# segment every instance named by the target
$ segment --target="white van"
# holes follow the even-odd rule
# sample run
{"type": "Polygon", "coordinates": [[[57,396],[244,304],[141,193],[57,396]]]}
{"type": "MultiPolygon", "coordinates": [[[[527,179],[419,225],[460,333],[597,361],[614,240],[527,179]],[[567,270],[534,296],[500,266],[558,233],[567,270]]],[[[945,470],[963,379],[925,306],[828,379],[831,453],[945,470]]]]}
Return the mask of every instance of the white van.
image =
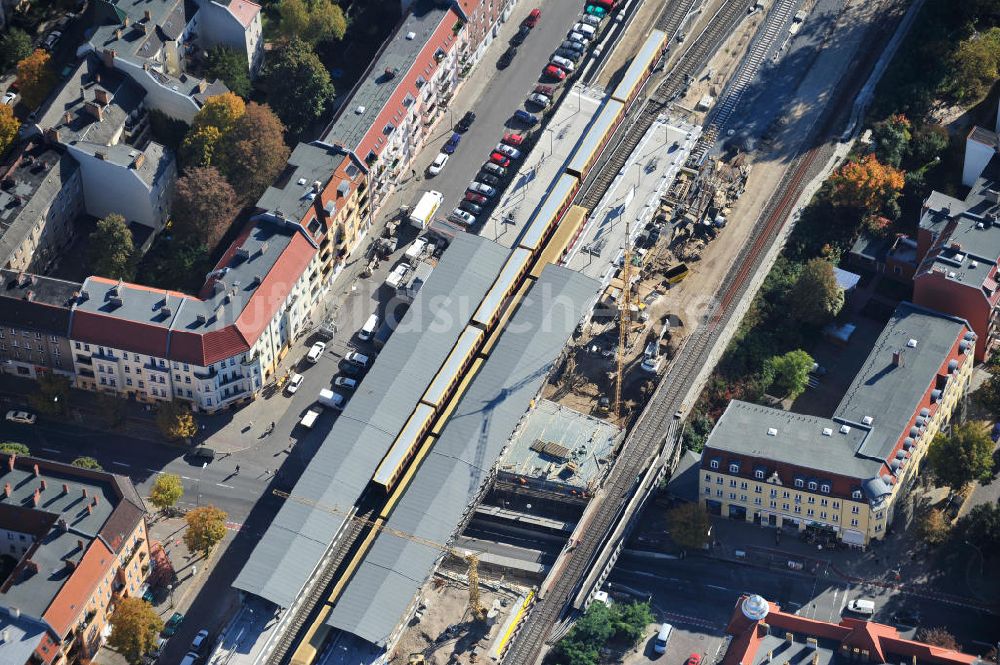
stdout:
{"type": "Polygon", "coordinates": [[[868,599],[854,599],[848,602],[847,607],[848,610],[855,613],[867,616],[872,616],[875,612],[875,605],[873,601],[868,599]]]}
{"type": "Polygon", "coordinates": [[[665,654],[667,647],[672,631],[672,625],[668,623],[663,623],[661,626],[654,643],[654,651],[659,654],[665,654]]]}
{"type": "Polygon", "coordinates": [[[358,338],[363,341],[369,341],[377,330],[379,323],[379,318],[377,314],[372,314],[358,333],[358,338]]]}
{"type": "Polygon", "coordinates": [[[595,27],[586,23],[575,23],[570,31],[582,34],[588,38],[593,38],[596,33],[595,27]]]}

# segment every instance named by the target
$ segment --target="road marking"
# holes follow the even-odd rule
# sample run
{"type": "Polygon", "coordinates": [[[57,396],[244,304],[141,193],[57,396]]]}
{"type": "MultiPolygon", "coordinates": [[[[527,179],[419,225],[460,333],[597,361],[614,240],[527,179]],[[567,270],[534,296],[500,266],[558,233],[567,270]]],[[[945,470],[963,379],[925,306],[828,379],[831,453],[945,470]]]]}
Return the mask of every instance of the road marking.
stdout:
{"type": "Polygon", "coordinates": [[[115,460],[112,464],[124,467],[130,467],[130,465],[129,464],[116,461],[115,460]]]}
{"type": "Polygon", "coordinates": [[[186,476],[180,476],[184,479],[192,481],[196,479],[194,479],[186,476]]]}
{"type": "Polygon", "coordinates": [[[58,450],[49,448],[42,448],[43,451],[51,453],[59,453],[62,451],[58,450]]]}
{"type": "Polygon", "coordinates": [[[216,485],[222,487],[232,489],[233,489],[236,487],[222,483],[216,483],[216,485]]]}
{"type": "Polygon", "coordinates": [[[708,588],[709,588],[722,591],[729,591],[729,589],[725,587],[713,585],[704,585],[708,588]]]}
{"type": "Polygon", "coordinates": [[[150,468],[147,467],[146,470],[156,474],[160,474],[165,473],[161,470],[158,470],[150,468]]]}

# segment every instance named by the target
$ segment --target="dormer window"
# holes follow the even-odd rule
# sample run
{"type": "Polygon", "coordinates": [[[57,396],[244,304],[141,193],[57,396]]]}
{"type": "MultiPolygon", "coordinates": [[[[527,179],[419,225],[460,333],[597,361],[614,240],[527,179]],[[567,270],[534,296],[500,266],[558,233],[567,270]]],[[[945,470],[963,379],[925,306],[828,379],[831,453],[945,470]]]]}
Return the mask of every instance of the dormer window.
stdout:
{"type": "Polygon", "coordinates": [[[794,486],[797,488],[802,488],[804,487],[804,483],[803,479],[797,477],[794,481],[794,486]]]}
{"type": "Polygon", "coordinates": [[[709,464],[710,464],[710,468],[714,469],[718,469],[719,467],[719,461],[717,460],[711,460],[709,464]]]}
{"type": "Polygon", "coordinates": [[[862,492],[859,490],[853,490],[852,493],[852,499],[858,500],[862,499],[862,492]]]}
{"type": "Polygon", "coordinates": [[[824,483],[820,485],[820,490],[822,493],[829,494],[831,490],[831,486],[827,483],[824,483]]]}
{"type": "Polygon", "coordinates": [[[730,463],[729,466],[729,472],[734,474],[738,474],[739,472],[739,464],[737,463],[730,463]]]}
{"type": "Polygon", "coordinates": [[[817,485],[819,485],[814,481],[810,481],[808,484],[808,488],[810,491],[814,491],[817,489],[817,485]]]}
{"type": "Polygon", "coordinates": [[[755,472],[755,478],[759,480],[763,480],[765,477],[765,471],[761,469],[757,469],[755,472]]]}

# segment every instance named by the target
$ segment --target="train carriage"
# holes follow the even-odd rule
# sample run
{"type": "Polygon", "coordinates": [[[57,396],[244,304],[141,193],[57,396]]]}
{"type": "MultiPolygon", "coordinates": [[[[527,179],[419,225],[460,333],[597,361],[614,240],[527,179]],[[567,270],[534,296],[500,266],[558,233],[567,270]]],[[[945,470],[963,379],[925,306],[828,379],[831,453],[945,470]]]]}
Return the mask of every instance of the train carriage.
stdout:
{"type": "Polygon", "coordinates": [[[622,102],[608,98],[599,112],[593,119],[578,142],[566,167],[566,173],[577,178],[582,181],[600,155],[615,132],[625,114],[625,106],[622,102]]]}
{"type": "Polygon", "coordinates": [[[508,260],[502,268],[499,276],[480,304],[472,318],[472,323],[487,331],[492,330],[502,313],[506,304],[522,282],[531,265],[533,256],[530,250],[518,247],[513,250],[508,260]]]}
{"type": "Polygon", "coordinates": [[[611,94],[611,99],[622,102],[627,108],[634,101],[648,79],[661,56],[667,44],[667,35],[663,31],[653,30],[647,38],[627,69],[622,78],[611,94]]]}

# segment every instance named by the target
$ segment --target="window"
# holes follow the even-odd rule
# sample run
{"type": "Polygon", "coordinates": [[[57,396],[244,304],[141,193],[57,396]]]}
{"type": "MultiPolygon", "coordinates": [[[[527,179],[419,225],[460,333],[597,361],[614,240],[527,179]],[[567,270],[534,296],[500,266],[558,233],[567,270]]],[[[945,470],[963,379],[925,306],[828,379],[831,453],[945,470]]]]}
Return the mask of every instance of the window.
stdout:
{"type": "Polygon", "coordinates": [[[801,479],[797,478],[794,481],[794,486],[797,488],[803,488],[805,482],[801,479]]]}
{"type": "Polygon", "coordinates": [[[133,382],[131,378],[127,377],[126,378],[125,380],[126,386],[132,386],[133,384],[133,382]]]}
{"type": "Polygon", "coordinates": [[[716,484],[720,485],[723,484],[723,479],[721,476],[716,478],[716,484]]]}
{"type": "Polygon", "coordinates": [[[740,488],[744,490],[748,489],[748,484],[746,481],[742,481],[740,484],[740,488]]]}
{"type": "Polygon", "coordinates": [[[770,508],[774,509],[777,507],[777,503],[774,501],[770,501],[769,506],[770,504],[770,508]]]}
{"type": "Polygon", "coordinates": [[[820,514],[820,518],[825,520],[828,516],[827,512],[823,511],[821,511],[820,514]]]}
{"type": "Polygon", "coordinates": [[[808,496],[807,503],[810,504],[815,504],[815,497],[810,496],[809,498],[808,496]]]}
{"type": "Polygon", "coordinates": [[[211,398],[207,398],[206,402],[208,406],[212,406],[212,400],[211,398]]]}
{"type": "Polygon", "coordinates": [[[852,511],[851,509],[852,514],[859,514],[860,510],[859,506],[852,506],[852,511]]]}
{"type": "Polygon", "coordinates": [[[814,510],[812,509],[807,509],[807,516],[811,516],[810,517],[814,515],[814,510]]]}
{"type": "Polygon", "coordinates": [[[186,362],[183,366],[183,368],[185,371],[189,371],[189,366],[186,362]]]}
{"type": "Polygon", "coordinates": [[[853,490],[852,493],[852,498],[858,500],[862,498],[862,492],[859,490],[853,490]]]}
{"type": "Polygon", "coordinates": [[[782,503],[782,509],[786,511],[787,511],[790,509],[790,505],[788,503],[784,503],[783,505],[782,503]]]}
{"type": "Polygon", "coordinates": [[[826,507],[828,504],[828,500],[826,499],[821,499],[820,502],[821,507],[826,507]]]}
{"type": "Polygon", "coordinates": [[[139,382],[138,380],[138,387],[141,388],[145,388],[144,383],[141,379],[139,382]]]}
{"type": "Polygon", "coordinates": [[[125,365],[124,370],[125,373],[127,374],[131,373],[130,367],[127,365],[125,365]]]}
{"type": "Polygon", "coordinates": [[[730,487],[734,487],[734,489],[737,485],[737,481],[733,479],[731,479],[730,482],[730,487]]]}
{"type": "Polygon", "coordinates": [[[762,505],[762,500],[760,497],[756,497],[754,500],[755,505],[759,506],[762,505]]]}
{"type": "Polygon", "coordinates": [[[782,494],[782,498],[788,499],[790,497],[790,493],[787,491],[783,491],[782,494]]]}
{"type": "Polygon", "coordinates": [[[88,352],[92,351],[91,350],[89,344],[84,344],[84,350],[88,352]]]}
{"type": "Polygon", "coordinates": [[[839,521],[839,515],[835,514],[833,514],[832,517],[832,521],[837,522],[839,521]]]}
{"type": "Polygon", "coordinates": [[[852,519],[851,522],[851,526],[853,527],[857,527],[859,523],[857,519],[852,519]]]}
{"type": "Polygon", "coordinates": [[[109,385],[112,386],[116,386],[116,379],[114,378],[110,378],[109,381],[109,385]]]}
{"type": "Polygon", "coordinates": [[[832,508],[836,510],[840,508],[840,504],[839,501],[833,501],[832,506],[832,508]]]}
{"type": "Polygon", "coordinates": [[[711,488],[706,487],[704,491],[705,494],[707,495],[711,495],[711,488]]]}
{"type": "Polygon", "coordinates": [[[742,502],[746,502],[747,500],[747,495],[743,494],[741,495],[740,496],[740,501],[742,502]]]}
{"type": "Polygon", "coordinates": [[[103,385],[107,385],[105,377],[100,377],[100,384],[103,385]]]}
{"type": "Polygon", "coordinates": [[[808,489],[811,491],[815,491],[817,488],[817,483],[814,481],[810,481],[808,484],[808,489]]]}
{"type": "Polygon", "coordinates": [[[705,480],[706,482],[710,482],[712,478],[711,474],[705,474],[705,480]]]}
{"type": "Polygon", "coordinates": [[[756,494],[760,494],[762,493],[762,489],[760,485],[756,485],[758,486],[755,486],[754,491],[756,494]]]}
{"type": "Polygon", "coordinates": [[[878,511],[876,512],[875,513],[875,519],[878,520],[882,520],[884,516],[883,511],[878,511]]]}
{"type": "Polygon", "coordinates": [[[763,480],[765,476],[765,474],[764,470],[758,469],[755,472],[755,478],[763,480]]]}
{"type": "Polygon", "coordinates": [[[875,527],[875,531],[879,533],[882,529],[882,525],[881,524],[877,524],[875,527]]]}
{"type": "Polygon", "coordinates": [[[775,489],[771,489],[770,492],[770,497],[772,498],[776,498],[778,494],[777,490],[775,489]]]}
{"type": "Polygon", "coordinates": [[[732,492],[730,492],[729,495],[729,499],[731,500],[735,500],[736,498],[736,494],[732,492]]]}
{"type": "Polygon", "coordinates": [[[796,514],[800,514],[801,512],[801,506],[797,505],[794,507],[794,511],[796,514]]]}
{"type": "Polygon", "coordinates": [[[138,354],[133,354],[134,361],[137,362],[141,362],[141,356],[138,354]]]}
{"type": "Polygon", "coordinates": [[[75,342],[75,347],[78,351],[79,350],[81,349],[81,345],[79,342],[75,342]]]}
{"type": "Polygon", "coordinates": [[[192,391],[189,389],[186,390],[186,396],[189,398],[193,398],[192,391]]]}
{"type": "Polygon", "coordinates": [[[190,376],[186,376],[185,379],[185,383],[189,384],[191,383],[191,379],[190,376]]]}
{"type": "Polygon", "coordinates": [[[826,483],[824,483],[820,485],[820,491],[823,493],[830,493],[831,489],[831,488],[830,484],[826,483]]]}
{"type": "Polygon", "coordinates": [[[720,498],[723,496],[723,492],[720,488],[719,490],[716,490],[716,496],[720,498]]]}
{"type": "Polygon", "coordinates": [[[710,463],[710,468],[714,469],[718,469],[719,468],[719,464],[718,460],[711,460],[710,463]]]}
{"type": "Polygon", "coordinates": [[[739,473],[739,464],[737,463],[731,463],[729,466],[729,472],[732,473],[739,473]]]}

